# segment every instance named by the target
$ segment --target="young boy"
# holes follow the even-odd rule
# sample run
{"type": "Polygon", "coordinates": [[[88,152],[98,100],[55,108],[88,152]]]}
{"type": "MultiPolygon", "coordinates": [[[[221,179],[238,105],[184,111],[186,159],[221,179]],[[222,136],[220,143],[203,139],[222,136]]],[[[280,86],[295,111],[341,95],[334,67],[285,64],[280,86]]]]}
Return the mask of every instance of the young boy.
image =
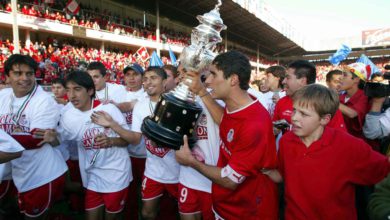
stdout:
{"type": "MultiPolygon", "coordinates": [[[[386,176],[390,169],[389,159],[373,150],[362,140],[354,137],[345,132],[340,132],[336,129],[326,126],[334,115],[339,105],[338,95],[333,91],[321,85],[315,84],[303,87],[292,95],[293,102],[292,131],[285,134],[280,141],[279,160],[279,170],[285,185],[285,201],[286,205],[285,214],[285,220],[294,219],[356,219],[355,200],[355,184],[368,185],[377,183],[386,176]]],[[[270,176],[275,180],[274,176],[270,176]]]]}

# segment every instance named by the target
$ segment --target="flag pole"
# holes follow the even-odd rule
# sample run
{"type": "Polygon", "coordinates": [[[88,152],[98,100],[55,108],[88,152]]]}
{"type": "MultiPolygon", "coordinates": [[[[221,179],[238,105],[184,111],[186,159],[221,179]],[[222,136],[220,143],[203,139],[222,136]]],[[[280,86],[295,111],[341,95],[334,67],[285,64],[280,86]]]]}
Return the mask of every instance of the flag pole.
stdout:
{"type": "Polygon", "coordinates": [[[11,0],[12,15],[13,21],[12,25],[13,29],[13,37],[14,49],[13,53],[15,54],[19,54],[20,53],[19,36],[17,20],[17,11],[18,13],[17,4],[17,0],[11,0]]]}

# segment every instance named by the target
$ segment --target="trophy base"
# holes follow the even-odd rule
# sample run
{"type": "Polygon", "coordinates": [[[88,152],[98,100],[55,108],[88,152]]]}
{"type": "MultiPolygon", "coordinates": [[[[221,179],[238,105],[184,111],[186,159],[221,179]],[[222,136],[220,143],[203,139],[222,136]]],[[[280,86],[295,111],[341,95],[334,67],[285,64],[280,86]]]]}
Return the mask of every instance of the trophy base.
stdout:
{"type": "MultiPolygon", "coordinates": [[[[153,141],[158,145],[176,150],[178,150],[181,148],[179,147],[183,145],[183,137],[180,133],[174,132],[162,126],[154,121],[149,116],[144,119],[141,129],[142,133],[147,137],[153,141]]],[[[193,135],[188,137],[188,143],[191,149],[195,144],[197,139],[197,138],[193,135]]]]}

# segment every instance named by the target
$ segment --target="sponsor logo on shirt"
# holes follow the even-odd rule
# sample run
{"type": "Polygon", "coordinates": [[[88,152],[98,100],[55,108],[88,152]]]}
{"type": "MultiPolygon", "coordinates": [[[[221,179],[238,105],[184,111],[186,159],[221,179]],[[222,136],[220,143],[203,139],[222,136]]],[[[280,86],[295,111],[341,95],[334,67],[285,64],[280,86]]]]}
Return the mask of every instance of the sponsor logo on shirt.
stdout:
{"type": "Polygon", "coordinates": [[[227,148],[222,140],[220,140],[220,144],[222,151],[226,152],[229,156],[231,156],[231,152],[230,152],[228,148],[227,150],[227,148]]]}
{"type": "Polygon", "coordinates": [[[108,136],[109,130],[110,129],[106,129],[99,127],[94,127],[90,128],[87,128],[84,133],[82,137],[82,142],[85,149],[96,149],[101,148],[94,142],[96,142],[95,139],[99,134],[104,134],[108,136]]]}
{"type": "Polygon", "coordinates": [[[198,124],[196,128],[196,133],[199,140],[206,140],[208,139],[207,124],[207,118],[205,114],[201,114],[200,118],[199,119],[198,124]]]}
{"type": "MultiPolygon", "coordinates": [[[[23,122],[24,123],[17,126],[15,125],[14,124],[13,119],[12,121],[13,114],[2,114],[4,115],[0,115],[0,128],[8,134],[10,134],[17,128],[23,130],[20,132],[30,132],[30,129],[28,125],[28,120],[27,122],[25,115],[23,121],[23,122]]],[[[22,121],[21,119],[19,122],[22,121]]]]}
{"type": "Polygon", "coordinates": [[[145,137],[145,142],[146,148],[149,152],[158,157],[163,158],[171,149],[164,147],[159,147],[154,145],[151,140],[145,137]]]}
{"type": "Polygon", "coordinates": [[[124,115],[124,116],[126,120],[126,123],[129,125],[133,124],[132,123],[132,114],[133,116],[132,112],[133,111],[129,112],[125,112],[124,115]]]}
{"type": "Polygon", "coordinates": [[[228,133],[227,136],[227,140],[228,142],[232,142],[234,137],[234,129],[231,128],[228,133]]]}

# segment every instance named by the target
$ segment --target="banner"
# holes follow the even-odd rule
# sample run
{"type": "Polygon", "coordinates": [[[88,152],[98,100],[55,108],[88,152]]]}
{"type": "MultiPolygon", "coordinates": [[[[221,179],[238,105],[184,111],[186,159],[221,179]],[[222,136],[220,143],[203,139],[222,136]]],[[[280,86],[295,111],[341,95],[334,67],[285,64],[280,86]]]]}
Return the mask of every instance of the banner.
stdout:
{"type": "Polygon", "coordinates": [[[69,0],[66,6],[67,10],[68,10],[73,14],[77,14],[79,12],[80,8],[79,4],[74,0],[69,0]]]}
{"type": "Polygon", "coordinates": [[[334,65],[338,65],[341,61],[345,60],[350,53],[351,52],[351,48],[343,44],[340,49],[337,50],[333,55],[329,57],[328,61],[334,65]]]}
{"type": "Polygon", "coordinates": [[[382,28],[384,29],[379,29],[363,31],[362,34],[362,45],[365,46],[379,46],[390,45],[390,28],[382,28]]]}
{"type": "Polygon", "coordinates": [[[146,48],[144,47],[139,48],[136,52],[136,53],[141,60],[142,62],[146,62],[150,57],[150,56],[146,48]]]}

